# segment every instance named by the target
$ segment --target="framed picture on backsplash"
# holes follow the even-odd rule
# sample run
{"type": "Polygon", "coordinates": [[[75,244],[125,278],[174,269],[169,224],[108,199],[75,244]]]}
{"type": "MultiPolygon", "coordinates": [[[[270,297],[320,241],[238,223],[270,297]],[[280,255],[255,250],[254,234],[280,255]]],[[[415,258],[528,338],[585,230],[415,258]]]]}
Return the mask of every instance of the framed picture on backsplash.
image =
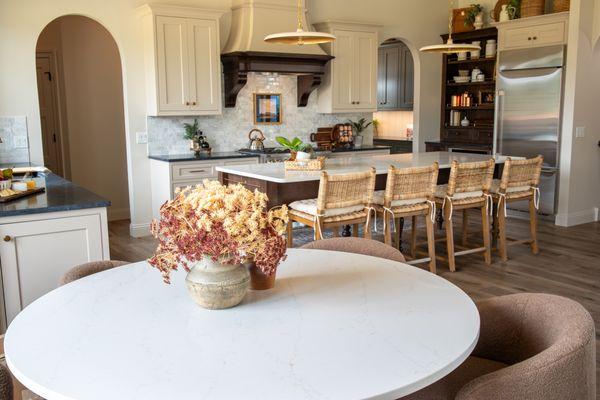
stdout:
{"type": "Polygon", "coordinates": [[[274,125],[282,123],[282,107],[281,94],[265,93],[254,93],[254,111],[254,124],[270,124],[274,125]]]}

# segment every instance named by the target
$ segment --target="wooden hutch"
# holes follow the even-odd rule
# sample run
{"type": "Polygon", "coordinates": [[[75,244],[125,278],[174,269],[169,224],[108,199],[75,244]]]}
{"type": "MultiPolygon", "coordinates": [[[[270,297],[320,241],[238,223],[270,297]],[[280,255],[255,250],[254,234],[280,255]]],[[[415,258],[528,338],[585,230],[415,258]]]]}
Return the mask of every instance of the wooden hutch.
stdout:
{"type": "MultiPolygon", "coordinates": [[[[440,142],[426,142],[426,151],[447,151],[451,150],[492,154],[495,108],[494,104],[496,87],[496,57],[485,58],[486,42],[491,39],[497,40],[498,35],[496,27],[491,27],[452,35],[456,43],[470,43],[474,41],[481,41],[481,53],[479,59],[471,59],[469,52],[465,60],[459,60],[457,54],[443,54],[441,109],[440,142]],[[470,77],[474,68],[479,68],[485,76],[485,80],[481,82],[456,83],[453,78],[459,75],[459,70],[468,70],[470,77]],[[467,93],[470,98],[470,105],[452,105],[452,96],[460,96],[467,93]],[[452,124],[451,117],[452,113],[460,113],[460,121],[466,116],[470,123],[465,127],[455,121],[452,124]]],[[[446,33],[442,38],[444,42],[449,38],[446,33]]]]}

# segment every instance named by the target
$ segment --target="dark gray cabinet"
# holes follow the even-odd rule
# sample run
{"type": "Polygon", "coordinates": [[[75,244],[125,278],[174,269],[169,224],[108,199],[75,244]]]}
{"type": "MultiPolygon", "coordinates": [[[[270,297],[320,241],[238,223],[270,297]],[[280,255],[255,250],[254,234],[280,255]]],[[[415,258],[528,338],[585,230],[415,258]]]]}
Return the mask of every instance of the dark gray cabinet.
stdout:
{"type": "Polygon", "coordinates": [[[412,110],[414,102],[414,65],[412,56],[409,49],[404,43],[397,41],[393,41],[388,43],[384,43],[378,50],[378,110],[412,110]]]}

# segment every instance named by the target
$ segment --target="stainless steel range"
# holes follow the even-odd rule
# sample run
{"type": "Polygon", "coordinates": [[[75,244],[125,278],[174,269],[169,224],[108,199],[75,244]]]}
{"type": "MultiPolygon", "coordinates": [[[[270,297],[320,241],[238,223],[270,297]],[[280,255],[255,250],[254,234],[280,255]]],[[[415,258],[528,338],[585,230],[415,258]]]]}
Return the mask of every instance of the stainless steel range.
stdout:
{"type": "Polygon", "coordinates": [[[261,150],[243,149],[238,150],[239,153],[246,154],[259,155],[259,163],[277,163],[282,162],[286,160],[290,157],[290,151],[286,149],[282,148],[272,147],[267,147],[261,150]]]}

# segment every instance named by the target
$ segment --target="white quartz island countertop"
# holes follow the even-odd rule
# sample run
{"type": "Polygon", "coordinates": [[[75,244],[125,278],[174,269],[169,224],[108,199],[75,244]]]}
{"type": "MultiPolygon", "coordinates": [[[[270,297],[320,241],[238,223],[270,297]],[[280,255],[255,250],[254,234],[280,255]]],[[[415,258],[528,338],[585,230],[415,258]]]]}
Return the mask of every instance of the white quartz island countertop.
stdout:
{"type": "MultiPolygon", "coordinates": [[[[400,168],[419,167],[428,166],[437,161],[440,168],[450,168],[453,160],[460,162],[486,161],[493,157],[497,163],[504,163],[508,156],[497,156],[461,153],[441,152],[428,152],[423,153],[385,155],[366,157],[346,157],[326,160],[324,170],[330,174],[344,174],[365,171],[374,166],[378,174],[386,174],[390,165],[400,168]]],[[[218,166],[216,171],[278,183],[292,183],[319,180],[321,171],[286,171],[283,163],[242,165],[218,166]]]]}

